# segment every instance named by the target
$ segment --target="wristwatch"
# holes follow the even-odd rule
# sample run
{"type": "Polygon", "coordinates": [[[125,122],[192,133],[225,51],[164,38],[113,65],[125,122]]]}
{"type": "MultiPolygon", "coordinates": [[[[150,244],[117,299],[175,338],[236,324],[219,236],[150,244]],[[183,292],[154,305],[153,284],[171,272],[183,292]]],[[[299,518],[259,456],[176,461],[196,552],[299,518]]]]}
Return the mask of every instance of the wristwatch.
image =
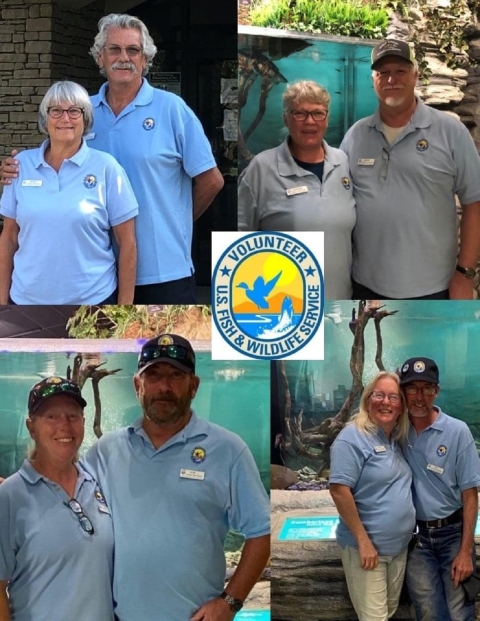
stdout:
{"type": "Polygon", "coordinates": [[[235,598],[230,595],[225,591],[223,591],[220,596],[230,607],[232,611],[236,613],[240,611],[243,607],[243,601],[235,598]]]}
{"type": "Polygon", "coordinates": [[[457,264],[456,268],[456,272],[457,271],[463,274],[467,279],[471,280],[475,278],[476,274],[476,273],[475,269],[469,268],[465,268],[457,264]]]}

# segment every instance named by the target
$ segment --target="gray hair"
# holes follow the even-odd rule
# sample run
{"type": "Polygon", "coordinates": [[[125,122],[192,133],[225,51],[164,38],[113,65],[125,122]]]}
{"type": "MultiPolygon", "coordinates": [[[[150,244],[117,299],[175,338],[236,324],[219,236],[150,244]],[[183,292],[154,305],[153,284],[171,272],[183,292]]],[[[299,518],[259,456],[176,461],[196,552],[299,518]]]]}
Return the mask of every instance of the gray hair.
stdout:
{"type": "MultiPolygon", "coordinates": [[[[125,14],[115,14],[113,13],[101,18],[98,24],[99,31],[94,40],[94,43],[90,50],[90,52],[98,66],[99,62],[99,57],[103,51],[106,44],[108,31],[109,28],[136,29],[140,32],[143,51],[147,63],[141,75],[146,75],[153,64],[153,59],[157,52],[157,49],[151,36],[146,26],[139,18],[125,14]]],[[[105,69],[100,67],[100,74],[106,75],[105,69]]]]}
{"type": "Polygon", "coordinates": [[[300,80],[288,85],[283,95],[283,104],[284,112],[287,112],[291,110],[301,102],[317,103],[323,105],[328,111],[330,102],[330,96],[328,92],[323,86],[316,82],[307,80],[300,80]]]}
{"type": "Polygon", "coordinates": [[[394,381],[398,388],[402,407],[402,411],[397,420],[397,424],[393,431],[394,437],[400,442],[405,442],[408,434],[409,424],[408,413],[404,394],[400,388],[400,381],[397,374],[384,371],[380,371],[375,376],[364,389],[360,401],[358,413],[353,417],[351,422],[363,433],[376,433],[378,426],[371,418],[369,414],[370,397],[378,382],[383,379],[390,379],[394,381]]]}
{"type": "Polygon", "coordinates": [[[38,123],[39,130],[43,133],[48,135],[47,126],[48,108],[52,106],[56,106],[62,103],[68,103],[83,109],[84,128],[83,135],[87,134],[93,126],[93,110],[89,95],[85,89],[80,85],[71,81],[60,81],[53,84],[48,90],[43,98],[39,108],[38,123]]]}

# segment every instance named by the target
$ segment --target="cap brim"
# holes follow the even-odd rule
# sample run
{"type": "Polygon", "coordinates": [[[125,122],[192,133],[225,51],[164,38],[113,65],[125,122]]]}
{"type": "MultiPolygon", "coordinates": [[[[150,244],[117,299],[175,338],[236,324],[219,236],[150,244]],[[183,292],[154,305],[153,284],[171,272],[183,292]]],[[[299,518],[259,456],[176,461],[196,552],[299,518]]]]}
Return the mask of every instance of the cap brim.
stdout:
{"type": "Polygon", "coordinates": [[[149,362],[143,366],[137,371],[137,375],[139,375],[145,371],[145,370],[151,366],[161,362],[167,363],[186,373],[194,373],[194,369],[182,364],[181,362],[171,358],[167,357],[156,358],[156,359],[149,362]]]}
{"type": "Polygon", "coordinates": [[[383,55],[379,58],[376,59],[374,63],[371,64],[371,68],[372,70],[376,68],[380,62],[389,56],[394,56],[398,58],[401,58],[407,62],[408,62],[413,65],[414,64],[412,60],[408,58],[401,54],[389,51],[389,53],[383,55]]]}
{"type": "Polygon", "coordinates": [[[57,396],[66,396],[74,400],[83,408],[87,407],[87,403],[82,397],[66,392],[60,392],[54,394],[43,397],[36,403],[34,407],[29,409],[29,414],[33,414],[39,407],[41,405],[46,401],[51,398],[57,396]]]}

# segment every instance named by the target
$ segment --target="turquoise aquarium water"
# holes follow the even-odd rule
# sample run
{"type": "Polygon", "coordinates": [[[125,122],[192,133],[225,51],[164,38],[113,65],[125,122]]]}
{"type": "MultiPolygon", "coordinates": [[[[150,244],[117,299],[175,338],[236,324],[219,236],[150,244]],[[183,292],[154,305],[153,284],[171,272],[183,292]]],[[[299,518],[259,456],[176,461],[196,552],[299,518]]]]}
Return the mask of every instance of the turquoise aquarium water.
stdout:
{"type": "MultiPolygon", "coordinates": [[[[197,415],[237,433],[248,445],[254,456],[264,484],[268,491],[270,482],[270,434],[270,368],[268,362],[226,362],[212,361],[209,353],[198,353],[197,358],[197,373],[201,379],[201,384],[192,405],[197,415]]],[[[28,392],[34,383],[47,376],[54,375],[66,376],[68,366],[73,367],[75,353],[11,353],[1,352],[0,357],[0,388],[2,396],[0,407],[0,476],[5,477],[17,470],[25,457],[31,441],[25,425],[28,392]]],[[[83,364],[96,364],[105,362],[102,368],[110,370],[121,369],[115,374],[102,378],[98,384],[101,402],[103,434],[129,424],[141,416],[141,410],[135,395],[132,379],[137,367],[137,353],[100,353],[83,356],[83,364]]],[[[85,411],[86,429],[82,452],[87,450],[97,439],[93,431],[94,405],[92,381],[88,378],[82,391],[88,405],[85,411]]]]}
{"type": "MultiPolygon", "coordinates": [[[[393,371],[410,357],[420,356],[434,359],[440,371],[440,392],[435,402],[445,413],[467,422],[480,452],[480,301],[386,301],[380,310],[397,311],[395,315],[387,316],[380,321],[383,350],[382,359],[386,371],[393,371]]],[[[358,310],[358,302],[342,301],[326,301],[325,320],[325,361],[286,361],[284,369],[291,398],[291,408],[286,407],[286,395],[281,366],[278,362],[272,364],[273,383],[272,432],[283,433],[286,443],[290,440],[285,419],[295,424],[300,421],[302,433],[316,427],[324,420],[337,416],[352,386],[352,374],[350,366],[353,337],[350,327],[353,309],[358,310]]],[[[363,385],[367,384],[379,370],[376,363],[377,340],[374,322],[371,318],[364,331],[365,355],[364,360],[363,385]]],[[[328,447],[332,437],[323,437],[311,445],[312,449],[328,447]]],[[[303,458],[297,454],[298,462],[303,458]]]]}
{"type": "Polygon", "coordinates": [[[328,129],[325,138],[330,145],[337,147],[349,127],[357,120],[373,113],[378,102],[372,85],[370,63],[371,52],[376,42],[354,38],[299,34],[278,30],[249,27],[239,27],[239,91],[240,129],[246,149],[240,144],[241,158],[244,162],[252,155],[277,146],[285,139],[287,132],[282,119],[282,96],[288,83],[302,79],[318,81],[326,88],[331,97],[328,129]]]}

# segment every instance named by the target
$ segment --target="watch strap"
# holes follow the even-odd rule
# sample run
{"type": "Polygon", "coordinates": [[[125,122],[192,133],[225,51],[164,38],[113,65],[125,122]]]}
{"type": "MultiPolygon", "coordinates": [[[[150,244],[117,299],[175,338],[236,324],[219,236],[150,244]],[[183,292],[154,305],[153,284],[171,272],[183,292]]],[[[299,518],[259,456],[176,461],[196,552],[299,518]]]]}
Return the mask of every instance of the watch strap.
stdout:
{"type": "Polygon", "coordinates": [[[232,611],[237,612],[239,612],[243,607],[243,601],[239,599],[235,598],[227,593],[226,591],[223,591],[220,596],[230,607],[232,611]]]}
{"type": "Polygon", "coordinates": [[[465,276],[465,278],[469,279],[470,280],[475,278],[476,273],[475,269],[470,268],[466,268],[462,266],[457,264],[456,267],[456,271],[457,271],[465,276]]]}

